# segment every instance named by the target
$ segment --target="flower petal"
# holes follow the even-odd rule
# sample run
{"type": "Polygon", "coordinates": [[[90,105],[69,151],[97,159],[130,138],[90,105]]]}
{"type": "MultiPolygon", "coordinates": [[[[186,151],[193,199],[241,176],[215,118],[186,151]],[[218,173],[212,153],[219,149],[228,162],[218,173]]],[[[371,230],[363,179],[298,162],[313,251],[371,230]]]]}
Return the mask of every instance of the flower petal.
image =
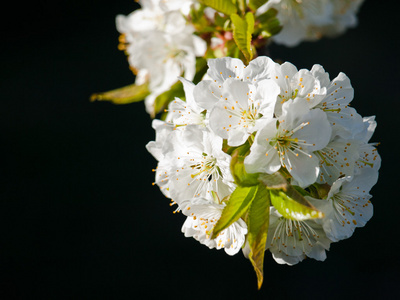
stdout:
{"type": "Polygon", "coordinates": [[[242,61],[236,58],[224,57],[225,58],[213,59],[209,59],[208,62],[209,69],[208,69],[207,73],[212,79],[222,83],[227,79],[231,78],[238,79],[243,79],[243,71],[245,67],[242,61]]]}

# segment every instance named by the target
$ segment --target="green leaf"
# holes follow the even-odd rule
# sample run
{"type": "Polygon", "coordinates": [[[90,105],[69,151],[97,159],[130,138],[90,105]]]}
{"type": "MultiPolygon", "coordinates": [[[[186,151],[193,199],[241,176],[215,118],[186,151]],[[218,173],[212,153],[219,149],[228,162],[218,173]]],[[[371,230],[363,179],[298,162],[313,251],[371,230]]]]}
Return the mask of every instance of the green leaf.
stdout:
{"type": "Polygon", "coordinates": [[[268,188],[271,189],[280,189],[286,191],[289,187],[290,186],[285,177],[279,172],[276,172],[272,174],[267,174],[265,173],[261,174],[258,178],[258,180],[268,188]]]}
{"type": "Polygon", "coordinates": [[[246,6],[247,8],[246,1],[248,0],[233,0],[236,1],[236,4],[239,10],[238,14],[244,14],[246,11],[246,6]]]}
{"type": "Polygon", "coordinates": [[[256,11],[256,10],[267,2],[269,1],[267,0],[249,0],[248,6],[254,11],[256,11]]]}
{"type": "Polygon", "coordinates": [[[312,195],[306,190],[298,186],[294,185],[292,187],[299,193],[303,196],[308,196],[312,197],[312,195]]]}
{"type": "Polygon", "coordinates": [[[207,61],[206,59],[201,57],[197,57],[196,60],[196,72],[194,77],[192,81],[195,85],[196,84],[200,82],[207,71],[208,69],[207,61]]]}
{"type": "Polygon", "coordinates": [[[257,35],[260,34],[264,37],[270,37],[274,35],[275,35],[281,31],[282,27],[280,24],[279,19],[276,17],[278,12],[276,9],[270,8],[269,10],[262,14],[258,16],[257,17],[257,23],[256,30],[255,30],[257,35]]]}
{"type": "Polygon", "coordinates": [[[269,37],[277,34],[281,31],[283,27],[280,24],[279,20],[276,18],[274,18],[263,26],[261,29],[261,34],[265,37],[269,37]]]}
{"type": "Polygon", "coordinates": [[[245,19],[247,23],[248,27],[248,29],[247,30],[250,35],[250,43],[251,41],[251,35],[254,31],[254,27],[255,19],[253,13],[249,12],[247,14],[246,12],[245,19]]]}
{"type": "Polygon", "coordinates": [[[272,8],[271,8],[262,14],[257,16],[256,20],[262,24],[264,24],[266,23],[277,16],[278,12],[276,9],[272,8]]]}
{"type": "Polygon", "coordinates": [[[264,186],[260,185],[249,210],[247,221],[248,229],[247,239],[250,249],[249,258],[256,272],[259,290],[261,288],[263,281],[263,272],[264,256],[269,224],[270,204],[269,191],[264,186]]]}
{"type": "MultiPolygon", "coordinates": [[[[154,108],[155,114],[157,114],[161,112],[168,107],[168,105],[171,101],[175,99],[175,97],[181,98],[185,97],[185,95],[182,83],[178,80],[176,83],[171,86],[171,88],[163,93],[156,97],[154,104],[154,108]]],[[[156,117],[152,115],[151,117],[156,117]]]]}
{"type": "Polygon", "coordinates": [[[243,19],[237,14],[231,14],[231,20],[233,24],[233,35],[235,42],[237,46],[242,52],[248,62],[253,58],[253,54],[251,46],[252,34],[254,31],[254,15],[250,12],[248,12],[243,19]]]}
{"type": "Polygon", "coordinates": [[[244,164],[245,154],[251,145],[246,144],[237,148],[232,152],[231,157],[230,170],[235,182],[239,186],[252,186],[260,184],[258,178],[260,173],[246,173],[244,164]]]}
{"type": "Polygon", "coordinates": [[[307,195],[307,192],[299,187],[297,187],[290,185],[284,175],[278,171],[278,172],[271,174],[261,174],[258,178],[261,183],[266,186],[269,191],[270,191],[271,201],[273,205],[278,211],[281,214],[286,218],[294,220],[303,220],[315,218],[321,218],[324,216],[322,212],[318,211],[310,202],[305,199],[303,195],[307,195]]]}
{"type": "Polygon", "coordinates": [[[270,189],[271,202],[273,205],[282,216],[288,219],[301,221],[304,220],[318,218],[323,218],[324,214],[318,210],[297,191],[296,189],[289,185],[287,191],[270,189]]]}
{"type": "Polygon", "coordinates": [[[144,98],[150,94],[150,92],[148,88],[148,84],[138,85],[132,84],[127,86],[109,91],[100,93],[95,93],[90,96],[90,101],[109,101],[115,104],[127,104],[144,100],[144,98]]]}
{"type": "Polygon", "coordinates": [[[213,229],[212,238],[215,238],[218,234],[240,218],[247,211],[251,204],[255,196],[259,186],[254,186],[252,187],[237,187],[231,195],[227,204],[223,210],[220,218],[213,229]]]}
{"type": "Polygon", "coordinates": [[[202,5],[198,7],[192,7],[189,13],[189,18],[186,20],[188,21],[193,25],[197,34],[199,34],[211,32],[215,32],[216,30],[215,26],[210,26],[210,21],[206,16],[204,13],[204,8],[206,8],[202,5]]]}
{"type": "Polygon", "coordinates": [[[226,15],[230,15],[237,12],[237,8],[236,7],[231,0],[199,0],[199,2],[216,10],[217,11],[222,13],[226,15]]]}
{"type": "Polygon", "coordinates": [[[331,188],[331,186],[327,184],[321,184],[315,183],[307,188],[310,190],[311,197],[319,199],[323,199],[327,197],[331,188]]]}
{"type": "Polygon", "coordinates": [[[214,24],[218,27],[219,27],[223,28],[227,19],[225,18],[227,17],[224,17],[217,13],[215,13],[214,18],[214,24]]]}

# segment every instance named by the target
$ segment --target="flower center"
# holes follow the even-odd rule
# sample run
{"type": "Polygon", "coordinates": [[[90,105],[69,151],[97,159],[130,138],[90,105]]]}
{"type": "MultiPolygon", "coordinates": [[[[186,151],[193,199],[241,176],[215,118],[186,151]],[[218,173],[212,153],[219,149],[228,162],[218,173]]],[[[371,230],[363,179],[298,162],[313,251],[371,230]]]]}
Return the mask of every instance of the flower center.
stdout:
{"type": "Polygon", "coordinates": [[[257,105],[253,103],[251,103],[248,108],[247,110],[241,108],[240,110],[239,117],[240,119],[238,124],[239,126],[243,126],[245,128],[254,127],[256,120],[263,116],[262,115],[258,113],[257,105]]]}
{"type": "Polygon", "coordinates": [[[284,94],[281,95],[281,94],[277,96],[281,99],[281,101],[280,103],[282,104],[291,99],[293,99],[293,100],[297,97],[298,91],[298,89],[293,90],[295,91],[288,92],[290,91],[285,91],[284,94]]]}
{"type": "Polygon", "coordinates": [[[174,45],[167,44],[166,46],[165,44],[166,50],[166,56],[164,62],[169,59],[172,59],[179,62],[179,61],[183,60],[186,55],[186,51],[183,50],[175,47],[174,45]]]}
{"type": "MultiPolygon", "coordinates": [[[[190,164],[191,171],[191,175],[192,181],[190,181],[189,185],[196,184],[197,186],[194,196],[195,197],[199,196],[203,192],[207,189],[207,193],[212,193],[214,184],[216,184],[218,180],[222,175],[220,170],[217,164],[217,159],[211,155],[207,155],[206,153],[202,153],[202,157],[194,164],[190,164]],[[205,187],[210,184],[212,186],[205,187]]],[[[193,162],[193,160],[190,161],[193,162]]]]}
{"type": "Polygon", "coordinates": [[[283,250],[288,247],[292,247],[294,249],[298,247],[304,251],[302,252],[306,252],[306,248],[311,247],[315,244],[315,242],[319,237],[318,233],[306,222],[302,221],[298,221],[287,219],[282,217],[278,220],[278,224],[275,230],[271,243],[271,248],[276,243],[279,250],[283,250]]]}
{"type": "Polygon", "coordinates": [[[194,177],[198,176],[205,180],[206,179],[211,180],[211,178],[216,168],[216,160],[214,157],[210,156],[208,157],[207,153],[202,153],[202,157],[203,159],[199,161],[196,165],[191,165],[192,169],[194,170],[198,170],[198,172],[191,174],[191,178],[196,178],[194,177]]]}
{"type": "MultiPolygon", "coordinates": [[[[293,138],[293,134],[299,130],[303,129],[305,126],[309,125],[309,122],[304,122],[292,130],[287,130],[283,128],[278,127],[278,131],[275,137],[271,139],[266,139],[267,142],[278,152],[282,166],[286,167],[285,160],[285,156],[289,153],[296,156],[299,156],[299,153],[306,155],[311,158],[313,156],[304,150],[302,146],[315,146],[315,144],[310,144],[305,140],[301,140],[297,138],[293,138]]],[[[268,156],[268,151],[265,155],[268,156]]]]}

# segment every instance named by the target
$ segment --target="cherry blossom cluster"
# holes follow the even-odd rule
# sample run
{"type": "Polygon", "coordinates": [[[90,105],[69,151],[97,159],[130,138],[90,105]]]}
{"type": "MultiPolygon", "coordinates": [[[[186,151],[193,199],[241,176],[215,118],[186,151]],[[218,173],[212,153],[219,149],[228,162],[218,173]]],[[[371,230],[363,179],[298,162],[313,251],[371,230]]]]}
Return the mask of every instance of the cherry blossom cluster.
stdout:
{"type": "MultiPolygon", "coordinates": [[[[149,92],[145,97],[145,103],[146,111],[153,116],[159,112],[154,108],[157,97],[170,90],[177,81],[177,77],[181,76],[192,82],[197,72],[196,58],[218,58],[228,56],[234,56],[232,25],[229,16],[215,9],[238,2],[227,0],[228,4],[223,1],[177,0],[138,0],[141,7],[127,16],[118,15],[116,19],[117,30],[121,33],[119,48],[127,54],[130,67],[136,75],[135,85],[148,85],[149,92]],[[202,17],[193,17],[196,13],[202,17]]],[[[354,27],[357,23],[356,14],[363,0],[286,0],[244,1],[249,6],[243,10],[254,12],[255,24],[251,31],[254,37],[251,48],[255,52],[267,46],[271,41],[288,46],[294,46],[303,41],[313,41],[325,36],[335,36],[340,34],[350,27],[354,27]],[[279,21],[277,25],[274,21],[275,16],[279,21]]]]}
{"type": "Polygon", "coordinates": [[[258,13],[260,14],[269,9],[273,8],[279,11],[278,18],[283,28],[279,34],[273,37],[274,42],[291,47],[296,46],[303,41],[315,41],[325,36],[330,37],[334,37],[344,33],[349,28],[354,28],[357,24],[357,19],[356,15],[360,7],[364,0],[270,0],[265,4],[259,8],[258,13]]]}
{"type": "Polygon", "coordinates": [[[193,1],[185,0],[140,0],[141,8],[136,10],[127,16],[117,15],[116,20],[117,29],[121,33],[119,49],[126,51],[131,68],[136,74],[135,84],[140,85],[148,82],[151,94],[145,98],[146,111],[151,114],[154,112],[153,104],[157,96],[170,89],[173,84],[177,81],[177,77],[183,74],[186,79],[193,80],[196,69],[196,57],[202,57],[205,53],[207,46],[205,41],[195,34],[195,28],[187,23],[186,19],[193,1]]]}
{"type": "Polygon", "coordinates": [[[261,55],[246,65],[239,59],[226,57],[208,60],[208,70],[202,81],[196,84],[181,77],[185,93],[185,99],[176,98],[169,105],[165,121],[154,119],[153,124],[157,137],[145,146],[158,162],[155,172],[155,183],[166,197],[187,217],[181,229],[186,237],[192,237],[210,248],[224,249],[229,255],[234,255],[242,249],[245,256],[249,253],[247,238],[248,229],[244,219],[240,218],[214,238],[212,232],[237,185],[231,172],[232,150],[248,144],[249,150],[244,159],[245,171],[249,174],[284,174],[291,186],[295,187],[316,208],[323,213],[324,217],[315,219],[299,218],[287,218],[278,212],[277,208],[271,205],[268,234],[266,246],[277,262],[293,265],[308,257],[323,261],[330,244],[350,237],[356,228],[364,226],[373,214],[370,191],[377,181],[381,160],[374,143],[369,142],[376,127],[375,117],[361,117],[351,105],[354,93],[349,79],[343,72],[331,80],[328,73],[319,65],[314,65],[311,70],[303,69],[299,70],[289,62],[279,64],[267,57],[261,55]]]}

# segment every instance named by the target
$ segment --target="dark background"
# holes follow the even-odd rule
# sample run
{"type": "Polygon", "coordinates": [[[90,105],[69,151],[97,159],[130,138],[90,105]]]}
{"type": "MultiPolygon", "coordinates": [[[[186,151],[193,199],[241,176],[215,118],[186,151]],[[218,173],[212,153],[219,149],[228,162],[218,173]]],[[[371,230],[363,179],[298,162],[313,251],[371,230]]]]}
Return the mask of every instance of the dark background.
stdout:
{"type": "Polygon", "coordinates": [[[325,263],[309,259],[293,267],[277,265],[267,251],[265,261],[265,281],[262,290],[257,292],[255,271],[241,253],[231,258],[222,251],[210,250],[193,239],[186,239],[180,231],[184,218],[181,214],[174,215],[167,199],[152,184],[156,162],[145,149],[146,142],[155,139],[150,119],[142,103],[120,106],[102,102],[89,103],[89,94],[123,86],[134,82],[124,54],[117,50],[118,34],[115,28],[115,15],[128,14],[139,6],[133,1],[77,0],[41,1],[29,4],[12,3],[10,8],[3,8],[1,29],[0,130],[3,153],[0,160],[1,187],[0,208],[0,299],[114,298],[241,299],[332,299],[358,299],[369,296],[385,299],[399,297],[399,196],[398,187],[399,85],[399,38],[396,8],[387,2],[378,6],[377,1],[366,1],[359,14],[359,26],[336,39],[324,39],[315,43],[305,43],[295,48],[272,46],[270,56],[294,63],[299,68],[311,68],[314,63],[320,63],[334,78],[341,70],[349,76],[355,91],[353,105],[362,116],[376,115],[378,127],[372,140],[381,143],[379,150],[383,160],[379,181],[372,191],[375,214],[364,228],[359,228],[351,238],[332,245],[325,263]]]}

